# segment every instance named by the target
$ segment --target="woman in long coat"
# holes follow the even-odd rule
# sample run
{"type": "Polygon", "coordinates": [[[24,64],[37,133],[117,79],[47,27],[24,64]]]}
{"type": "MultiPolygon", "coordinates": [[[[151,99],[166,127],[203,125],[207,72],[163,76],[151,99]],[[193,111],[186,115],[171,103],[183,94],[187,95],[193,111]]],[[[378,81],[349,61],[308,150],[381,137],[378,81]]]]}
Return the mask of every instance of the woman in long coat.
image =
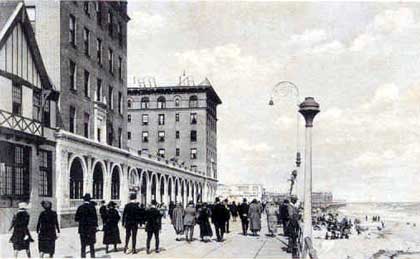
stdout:
{"type": "Polygon", "coordinates": [[[13,233],[11,237],[9,242],[13,243],[13,248],[15,252],[16,259],[20,250],[26,250],[27,256],[31,258],[30,247],[30,242],[34,242],[30,234],[28,227],[30,216],[26,209],[27,204],[24,202],[18,204],[19,208],[17,212],[14,216],[9,231],[13,229],[13,233]]]}
{"type": "Polygon", "coordinates": [[[116,205],[112,200],[108,205],[107,215],[105,219],[106,219],[104,226],[104,231],[103,242],[106,246],[106,253],[110,252],[109,251],[108,249],[109,245],[114,245],[114,250],[112,251],[116,252],[117,250],[117,244],[121,244],[120,234],[118,224],[121,218],[118,211],[117,211],[115,207],[116,205]]]}
{"type": "Polygon", "coordinates": [[[261,216],[262,210],[261,205],[258,204],[256,200],[257,199],[254,199],[249,207],[248,215],[251,233],[252,231],[253,235],[256,235],[261,229],[261,216]]]}
{"type": "Polygon", "coordinates": [[[200,235],[201,241],[206,242],[210,241],[210,237],[211,238],[213,234],[210,222],[211,214],[211,210],[207,207],[207,203],[203,203],[203,204],[198,213],[197,223],[199,224],[200,230],[200,235]]]}
{"type": "Polygon", "coordinates": [[[184,210],[181,204],[182,203],[177,203],[176,206],[173,211],[172,214],[171,222],[175,230],[177,237],[176,236],[176,241],[180,241],[184,232],[184,210]]]}
{"type": "Polygon", "coordinates": [[[266,206],[267,222],[268,230],[271,235],[271,236],[275,236],[276,233],[277,235],[277,223],[279,211],[277,206],[272,202],[271,202],[266,206]]]}
{"type": "Polygon", "coordinates": [[[41,259],[44,257],[44,254],[49,254],[50,258],[53,258],[55,251],[55,242],[58,237],[57,233],[60,233],[60,229],[59,227],[57,213],[51,209],[52,205],[50,201],[41,201],[41,205],[45,210],[40,214],[37,225],[38,241],[38,246],[41,259]]]}

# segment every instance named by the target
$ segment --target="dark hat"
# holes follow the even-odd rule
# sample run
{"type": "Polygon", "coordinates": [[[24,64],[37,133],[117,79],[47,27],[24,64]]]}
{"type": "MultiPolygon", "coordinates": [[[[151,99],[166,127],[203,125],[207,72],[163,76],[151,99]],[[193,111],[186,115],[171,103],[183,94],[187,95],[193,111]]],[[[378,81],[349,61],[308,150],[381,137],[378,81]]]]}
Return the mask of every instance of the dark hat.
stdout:
{"type": "Polygon", "coordinates": [[[90,201],[91,199],[91,195],[88,193],[87,193],[83,196],[83,200],[86,201],[90,201]]]}
{"type": "Polygon", "coordinates": [[[218,197],[216,197],[215,200],[215,202],[220,202],[220,198],[218,197]]]}
{"type": "Polygon", "coordinates": [[[113,201],[111,201],[108,203],[108,207],[114,207],[115,208],[117,204],[113,201]]]}
{"type": "Polygon", "coordinates": [[[135,200],[137,198],[137,194],[133,192],[129,194],[129,196],[130,200],[135,200]]]}
{"type": "Polygon", "coordinates": [[[157,201],[156,200],[152,200],[151,203],[153,205],[157,205],[157,201]]]}

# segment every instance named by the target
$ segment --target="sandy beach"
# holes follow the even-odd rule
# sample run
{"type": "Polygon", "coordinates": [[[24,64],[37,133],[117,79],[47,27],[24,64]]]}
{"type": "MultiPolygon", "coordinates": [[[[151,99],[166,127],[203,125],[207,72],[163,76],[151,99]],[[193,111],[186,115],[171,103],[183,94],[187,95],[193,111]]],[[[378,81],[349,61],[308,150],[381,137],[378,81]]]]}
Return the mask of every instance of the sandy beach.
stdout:
{"type": "Polygon", "coordinates": [[[409,259],[416,259],[420,258],[420,218],[416,215],[417,206],[414,211],[412,207],[405,210],[403,206],[384,204],[385,205],[371,204],[352,204],[337,210],[340,216],[346,216],[353,220],[357,218],[362,221],[361,225],[368,229],[359,235],[352,228],[352,234],[349,239],[324,240],[324,232],[318,231],[314,231],[315,244],[319,257],[323,259],[383,259],[388,258],[409,259]],[[381,220],[385,223],[385,228],[381,230],[377,229],[382,225],[378,222],[372,222],[372,216],[380,214],[381,220]],[[366,216],[368,216],[368,221],[365,220],[366,216]]]}

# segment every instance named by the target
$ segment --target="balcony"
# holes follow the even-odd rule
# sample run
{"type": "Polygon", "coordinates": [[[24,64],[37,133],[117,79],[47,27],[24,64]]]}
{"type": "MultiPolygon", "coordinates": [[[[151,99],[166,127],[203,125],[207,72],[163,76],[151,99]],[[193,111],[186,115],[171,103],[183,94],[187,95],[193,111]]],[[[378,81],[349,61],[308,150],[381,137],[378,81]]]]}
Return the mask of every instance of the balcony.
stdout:
{"type": "Polygon", "coordinates": [[[13,114],[9,112],[2,110],[0,110],[0,127],[4,127],[10,129],[20,131],[29,134],[34,135],[39,137],[43,137],[43,128],[41,123],[32,119],[26,118],[19,115],[13,114]]]}

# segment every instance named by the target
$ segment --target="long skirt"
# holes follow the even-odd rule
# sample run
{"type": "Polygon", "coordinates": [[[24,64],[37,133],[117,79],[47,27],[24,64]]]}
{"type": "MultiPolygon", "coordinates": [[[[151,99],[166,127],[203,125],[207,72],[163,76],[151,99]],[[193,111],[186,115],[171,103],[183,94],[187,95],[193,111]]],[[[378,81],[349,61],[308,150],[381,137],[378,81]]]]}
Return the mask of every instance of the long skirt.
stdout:
{"type": "Polygon", "coordinates": [[[54,254],[55,252],[55,240],[39,240],[38,242],[38,246],[39,252],[41,252],[49,254],[54,254]]]}
{"type": "Polygon", "coordinates": [[[209,222],[210,221],[207,221],[203,222],[199,224],[200,228],[200,236],[201,238],[206,237],[212,237],[213,234],[211,226],[209,222]]]}
{"type": "Polygon", "coordinates": [[[267,222],[268,230],[269,232],[275,234],[277,233],[277,218],[276,216],[272,217],[274,216],[270,216],[267,218],[267,222]]]}

